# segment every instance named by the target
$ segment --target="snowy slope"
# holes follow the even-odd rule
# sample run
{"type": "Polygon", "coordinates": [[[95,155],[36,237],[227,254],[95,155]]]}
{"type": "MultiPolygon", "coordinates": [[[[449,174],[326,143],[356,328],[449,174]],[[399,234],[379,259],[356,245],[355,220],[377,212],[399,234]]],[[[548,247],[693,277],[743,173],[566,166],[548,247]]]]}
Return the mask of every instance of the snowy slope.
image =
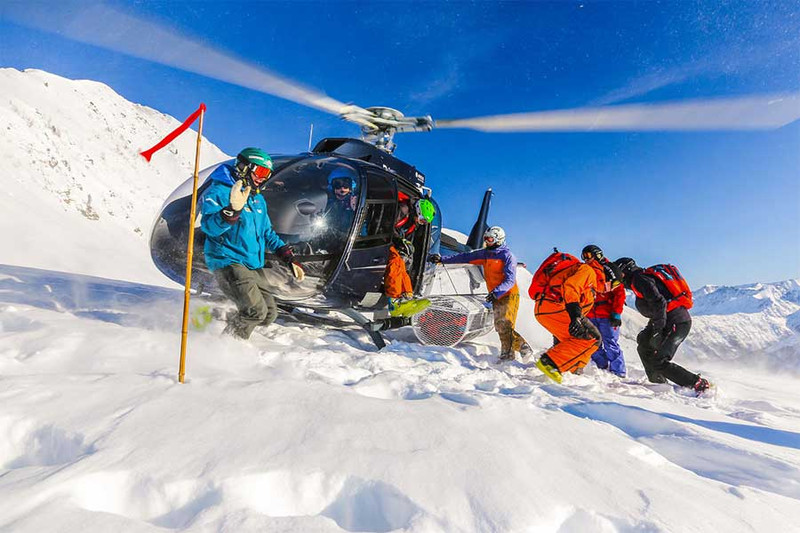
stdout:
{"type": "Polygon", "coordinates": [[[739,364],[763,366],[767,368],[800,372],[800,279],[774,283],[760,283],[731,287],[706,286],[695,292],[695,304],[692,310],[694,321],[694,330],[686,344],[687,352],[700,359],[709,358],[728,360],[740,360],[739,364]]]}
{"type": "MultiPolygon", "coordinates": [[[[0,271],[0,532],[280,531],[551,532],[800,531],[800,407],[795,378],[730,364],[715,353],[700,324],[704,321],[767,311],[757,306],[737,314],[698,316],[692,336],[697,369],[719,384],[717,394],[699,398],[671,386],[646,384],[633,340],[646,321],[630,308],[625,311],[621,342],[630,365],[629,379],[621,380],[590,367],[583,376],[566,375],[563,386],[550,383],[527,362],[497,366],[498,345],[494,334],[459,348],[420,347],[407,327],[388,335],[388,347],[377,354],[363,331],[312,327],[283,319],[244,342],[220,336],[221,323],[190,333],[186,385],[176,381],[182,292],[171,288],[152,266],[143,233],[166,195],[191,172],[192,139],[148,166],[134,153],[176,126],[177,121],[126,101],[101,84],[68,81],[44,73],[2,70],[0,112],[15,124],[14,141],[0,137],[3,169],[13,176],[0,199],[5,213],[0,271]],[[50,169],[33,174],[15,152],[23,149],[50,169]],[[125,187],[107,187],[107,176],[124,176],[125,187]],[[46,157],[55,145],[61,154],[51,168],[46,157]],[[106,155],[86,163],[85,153],[106,155]],[[57,88],[56,99],[43,94],[57,88]]],[[[532,318],[532,303],[523,292],[518,328],[538,352],[548,348],[552,339],[532,318]]],[[[733,329],[742,345],[764,332],[733,329]]],[[[785,336],[770,349],[798,350],[785,336]]],[[[521,288],[530,284],[530,272],[519,271],[521,288]]],[[[797,311],[784,316],[788,324],[797,324],[797,311]]],[[[691,360],[681,348],[679,360],[691,360]]],[[[784,313],[790,304],[775,303],[784,313]]]]}
{"type": "MultiPolygon", "coordinates": [[[[142,265],[138,258],[148,253],[147,241],[151,225],[163,201],[175,187],[192,174],[197,133],[187,132],[147,163],[137,152],[151,146],[180,124],[177,120],[155,110],[127,101],[107,86],[93,81],[73,81],[41,71],[0,68],[0,172],[4,177],[1,196],[4,216],[0,218],[0,248],[4,249],[0,263],[23,265],[161,284],[170,284],[152,265],[142,265]],[[115,254],[115,263],[98,263],[97,256],[115,254]]],[[[206,140],[201,149],[201,168],[228,157],[206,140]]]]}

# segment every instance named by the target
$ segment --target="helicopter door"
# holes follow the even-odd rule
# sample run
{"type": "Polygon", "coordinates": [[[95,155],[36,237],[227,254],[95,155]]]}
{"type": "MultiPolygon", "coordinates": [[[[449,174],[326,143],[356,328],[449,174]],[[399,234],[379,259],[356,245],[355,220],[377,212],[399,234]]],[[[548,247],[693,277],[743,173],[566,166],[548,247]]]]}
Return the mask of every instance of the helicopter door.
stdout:
{"type": "Polygon", "coordinates": [[[352,247],[343,269],[341,269],[334,283],[335,289],[349,295],[360,301],[368,292],[381,292],[382,284],[392,236],[396,210],[396,185],[394,177],[389,174],[376,169],[367,169],[366,174],[366,197],[352,247]]]}

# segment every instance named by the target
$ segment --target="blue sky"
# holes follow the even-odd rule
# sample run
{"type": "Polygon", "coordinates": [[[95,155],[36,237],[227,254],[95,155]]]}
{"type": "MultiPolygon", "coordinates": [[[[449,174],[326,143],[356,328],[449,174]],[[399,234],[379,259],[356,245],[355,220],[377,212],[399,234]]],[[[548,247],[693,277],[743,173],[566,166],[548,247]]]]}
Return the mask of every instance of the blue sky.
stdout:
{"type": "MultiPolygon", "coordinates": [[[[202,40],[205,44],[320,90],[342,102],[395,107],[409,115],[426,114],[441,119],[585,106],[798,91],[800,87],[800,2],[562,2],[537,3],[329,2],[110,2],[114,7],[202,40]]],[[[489,223],[505,226],[512,249],[534,269],[553,246],[577,254],[586,243],[598,243],[611,257],[632,256],[641,264],[677,263],[692,285],[735,284],[800,277],[800,123],[765,132],[621,133],[483,133],[466,129],[398,135],[396,155],[424,171],[443,211],[445,226],[469,232],[486,186],[496,191],[489,223]]],[[[358,136],[357,128],[328,114],[251,90],[28,28],[1,18],[0,66],[41,69],[71,78],[87,78],[105,82],[126,98],[183,119],[202,101],[208,105],[205,135],[231,155],[245,145],[258,145],[275,154],[305,151],[312,122],[315,141],[325,136],[358,136]]],[[[71,3],[52,16],[70,16],[88,4],[71,3]]]]}

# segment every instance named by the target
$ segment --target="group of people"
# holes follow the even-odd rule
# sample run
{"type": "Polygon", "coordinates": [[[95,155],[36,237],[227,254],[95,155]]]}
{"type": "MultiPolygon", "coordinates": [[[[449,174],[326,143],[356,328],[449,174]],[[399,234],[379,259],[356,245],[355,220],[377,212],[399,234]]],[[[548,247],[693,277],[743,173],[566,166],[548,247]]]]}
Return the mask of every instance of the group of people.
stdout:
{"type": "MultiPolygon", "coordinates": [[[[534,274],[528,294],[535,302],[534,312],[536,320],[553,335],[553,345],[536,361],[536,366],[550,378],[560,383],[564,373],[581,373],[590,360],[600,367],[622,378],[626,375],[625,359],[618,341],[627,289],[634,292],[636,309],[650,321],[637,337],[637,350],[649,381],[655,383],[672,382],[701,394],[710,387],[709,381],[673,362],[676,351],[691,330],[692,293],[686,281],[675,266],[666,264],[643,268],[628,256],[610,262],[599,246],[592,244],[583,248],[580,258],[556,250],[546,258],[534,274]]],[[[500,227],[491,227],[484,235],[484,248],[448,257],[430,256],[433,263],[471,263],[482,265],[488,289],[487,302],[491,302],[494,312],[495,326],[501,342],[500,360],[513,360],[517,351],[524,356],[532,350],[514,328],[519,306],[519,291],[516,284],[516,260],[505,244],[505,232],[500,227]]]]}
{"type": "MultiPolygon", "coordinates": [[[[637,349],[649,381],[660,384],[668,380],[701,393],[711,386],[707,380],[671,361],[691,329],[692,292],[676,267],[666,264],[642,269],[628,256],[610,262],[598,245],[587,245],[579,258],[555,249],[536,270],[528,293],[535,303],[535,319],[553,335],[553,345],[536,361],[537,368],[559,383],[564,373],[580,373],[591,359],[600,368],[622,377],[626,375],[625,359],[617,341],[627,288],[635,294],[636,309],[650,321],[637,337],[637,349]]],[[[244,148],[233,163],[220,165],[210,176],[211,184],[201,199],[201,227],[206,236],[204,251],[207,265],[225,295],[236,304],[237,313],[229,319],[225,332],[246,339],[256,326],[272,324],[277,315],[277,304],[269,291],[263,271],[265,252],[273,252],[288,265],[294,264],[294,251],[272,228],[264,197],[258,192],[272,174],[272,158],[260,148],[244,148]]],[[[531,355],[532,349],[515,328],[520,301],[516,274],[517,260],[506,244],[505,230],[496,226],[485,231],[482,249],[449,256],[431,255],[429,261],[436,264],[470,263],[482,266],[488,292],[485,303],[493,308],[494,324],[501,341],[500,361],[513,360],[518,352],[523,357],[531,355]]],[[[392,312],[402,304],[416,301],[406,265],[413,254],[412,238],[416,229],[432,222],[435,214],[433,203],[424,198],[414,201],[401,198],[384,278],[384,289],[392,312]]],[[[347,174],[331,176],[331,213],[335,216],[352,216],[356,206],[353,178],[347,174]]],[[[408,314],[398,313],[397,322],[386,322],[389,328],[407,323],[408,314]]]]}

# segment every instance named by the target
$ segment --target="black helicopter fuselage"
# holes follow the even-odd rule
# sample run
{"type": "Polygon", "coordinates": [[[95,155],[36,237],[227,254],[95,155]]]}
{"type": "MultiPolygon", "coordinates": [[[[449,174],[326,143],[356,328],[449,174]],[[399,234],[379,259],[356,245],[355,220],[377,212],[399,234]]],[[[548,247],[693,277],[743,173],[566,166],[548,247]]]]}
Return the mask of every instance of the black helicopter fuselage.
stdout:
{"type": "MultiPolygon", "coordinates": [[[[259,192],[265,197],[272,226],[284,241],[293,245],[297,260],[307,274],[302,282],[298,282],[287,267],[272,252],[265,255],[265,271],[276,300],[290,306],[329,309],[351,308],[369,310],[385,307],[381,286],[401,198],[408,197],[411,202],[422,195],[425,177],[412,166],[365,142],[353,139],[323,139],[311,152],[293,156],[275,156],[272,176],[259,192]],[[354,178],[353,195],[355,199],[345,210],[337,200],[329,178],[335,170],[345,168],[354,178]]],[[[151,255],[156,266],[171,279],[181,284],[185,283],[185,277],[192,182],[190,178],[178,188],[165,203],[154,225],[150,241],[151,255]]],[[[433,224],[419,226],[413,235],[414,255],[409,271],[415,290],[422,293],[432,268],[425,262],[429,253],[438,252],[441,244],[441,212],[438,206],[433,224]]],[[[200,219],[197,215],[192,272],[192,288],[202,293],[222,294],[206,264],[203,251],[206,235],[199,229],[200,219]]],[[[198,202],[210,184],[209,177],[219,164],[203,170],[199,176],[198,202]]],[[[460,245],[448,242],[456,251],[460,245]]]]}

